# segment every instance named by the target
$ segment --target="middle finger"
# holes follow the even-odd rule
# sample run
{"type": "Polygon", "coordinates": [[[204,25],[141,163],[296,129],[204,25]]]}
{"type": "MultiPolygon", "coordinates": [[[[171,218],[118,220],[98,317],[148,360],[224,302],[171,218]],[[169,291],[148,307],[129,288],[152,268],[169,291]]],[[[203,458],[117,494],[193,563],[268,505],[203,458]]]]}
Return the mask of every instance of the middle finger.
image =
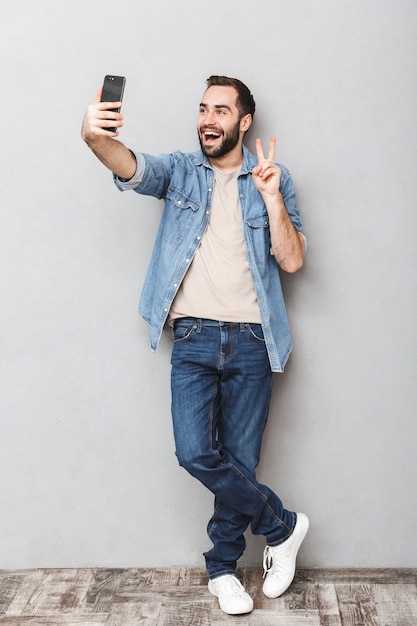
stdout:
{"type": "Polygon", "coordinates": [[[269,147],[268,156],[268,160],[274,162],[275,158],[276,141],[276,137],[274,136],[272,136],[270,140],[269,147]]]}

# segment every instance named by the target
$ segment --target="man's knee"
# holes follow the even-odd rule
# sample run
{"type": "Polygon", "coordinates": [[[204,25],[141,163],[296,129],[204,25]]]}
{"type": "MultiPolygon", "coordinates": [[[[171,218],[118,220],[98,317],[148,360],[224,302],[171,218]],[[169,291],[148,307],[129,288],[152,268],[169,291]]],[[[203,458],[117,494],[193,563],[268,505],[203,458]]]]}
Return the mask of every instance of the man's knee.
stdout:
{"type": "Polygon", "coordinates": [[[202,453],[198,451],[188,450],[181,450],[176,449],[176,456],[180,466],[187,470],[190,474],[194,476],[207,470],[213,469],[219,464],[219,456],[214,450],[207,453],[202,453]]]}

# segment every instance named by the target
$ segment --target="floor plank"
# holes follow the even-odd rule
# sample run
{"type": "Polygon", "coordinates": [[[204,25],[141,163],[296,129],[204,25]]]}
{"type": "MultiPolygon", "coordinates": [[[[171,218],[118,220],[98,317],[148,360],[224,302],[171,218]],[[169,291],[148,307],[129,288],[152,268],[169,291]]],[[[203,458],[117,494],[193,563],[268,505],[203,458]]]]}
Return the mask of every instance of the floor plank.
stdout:
{"type": "Polygon", "coordinates": [[[157,626],[159,623],[159,617],[161,605],[155,597],[155,602],[130,603],[130,602],[115,604],[111,608],[106,626],[138,626],[139,623],[142,626],[157,626]]]}
{"type": "Polygon", "coordinates": [[[364,568],[330,569],[321,568],[319,569],[301,569],[297,571],[297,575],[303,577],[306,581],[310,578],[316,582],[327,582],[351,584],[361,583],[365,581],[369,584],[394,584],[405,583],[417,585],[417,569],[409,568],[399,568],[395,569],[389,568],[364,568]]]}
{"type": "Polygon", "coordinates": [[[25,571],[18,572],[18,575],[21,579],[20,584],[14,597],[5,611],[8,615],[22,615],[25,607],[37,589],[44,575],[43,570],[31,570],[25,571]]]}
{"type": "Polygon", "coordinates": [[[187,601],[189,602],[175,602],[162,604],[158,624],[158,626],[188,626],[192,624],[194,626],[211,626],[212,622],[211,618],[212,612],[213,602],[199,603],[187,601]]]}
{"type": "Polygon", "coordinates": [[[75,613],[79,612],[92,581],[93,575],[93,571],[84,569],[71,569],[69,570],[45,570],[42,579],[24,607],[21,614],[26,615],[50,615],[54,613],[58,614],[75,613]]]}
{"type": "Polygon", "coordinates": [[[95,572],[90,585],[85,596],[85,600],[81,607],[88,613],[108,613],[114,601],[114,597],[119,587],[123,572],[121,569],[103,569],[95,572]]]}
{"type": "Polygon", "coordinates": [[[375,602],[371,590],[371,586],[367,584],[359,584],[355,585],[351,584],[336,584],[336,591],[339,610],[343,626],[378,626],[378,619],[375,602]]]}
{"type": "Polygon", "coordinates": [[[329,582],[325,583],[320,583],[316,584],[317,599],[317,603],[321,621],[321,626],[342,626],[341,618],[338,604],[338,600],[335,585],[329,582]]]}
{"type": "Polygon", "coordinates": [[[11,573],[10,575],[6,575],[0,576],[0,614],[5,613],[8,609],[10,605],[17,596],[22,585],[24,579],[24,575],[16,573],[16,574],[11,573]]]}
{"type": "Polygon", "coordinates": [[[379,619],[379,624],[389,624],[389,626],[405,626],[417,624],[417,590],[415,585],[402,584],[394,585],[390,584],[386,585],[378,584],[373,587],[373,593],[375,600],[377,612],[379,619]]]}
{"type": "MultiPolygon", "coordinates": [[[[70,626],[107,626],[107,615],[62,615],[23,616],[14,616],[0,617],[0,626],[24,626],[28,625],[33,626],[55,626],[59,625],[70,626]]],[[[135,622],[135,626],[137,626],[137,622],[135,622]]],[[[155,621],[152,626],[155,626],[155,621]]]]}
{"type": "Polygon", "coordinates": [[[262,610],[256,609],[248,615],[231,617],[225,614],[220,609],[212,612],[212,617],[211,626],[220,626],[231,625],[231,620],[239,626],[272,626],[279,623],[279,626],[320,626],[320,619],[318,613],[314,611],[283,610],[278,613],[273,610],[262,610]]]}

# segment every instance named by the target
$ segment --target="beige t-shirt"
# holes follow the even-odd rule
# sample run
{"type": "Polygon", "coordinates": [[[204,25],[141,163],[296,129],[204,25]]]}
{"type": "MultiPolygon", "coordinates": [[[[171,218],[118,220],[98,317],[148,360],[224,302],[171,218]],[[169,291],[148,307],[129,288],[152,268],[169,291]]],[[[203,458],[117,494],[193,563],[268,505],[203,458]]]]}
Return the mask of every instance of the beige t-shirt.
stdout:
{"type": "Polygon", "coordinates": [[[179,317],[196,317],[231,322],[243,322],[260,323],[260,314],[247,257],[238,193],[237,178],[241,168],[233,172],[224,172],[214,167],[215,173],[214,195],[211,214],[207,230],[172,305],[169,318],[171,323],[179,317]]]}

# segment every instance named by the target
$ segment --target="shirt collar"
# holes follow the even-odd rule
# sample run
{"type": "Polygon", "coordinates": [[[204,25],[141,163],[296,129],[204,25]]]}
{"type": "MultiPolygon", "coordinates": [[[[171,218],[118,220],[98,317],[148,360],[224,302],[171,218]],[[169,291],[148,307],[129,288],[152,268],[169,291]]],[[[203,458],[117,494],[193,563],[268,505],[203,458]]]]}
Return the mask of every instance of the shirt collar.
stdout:
{"type": "MultiPolygon", "coordinates": [[[[256,159],[252,153],[248,149],[244,144],[243,147],[243,160],[241,170],[241,174],[247,174],[251,172],[253,168],[256,164],[256,159]]],[[[201,151],[197,151],[191,155],[193,161],[195,165],[202,165],[210,169],[213,169],[208,158],[201,151]]]]}

